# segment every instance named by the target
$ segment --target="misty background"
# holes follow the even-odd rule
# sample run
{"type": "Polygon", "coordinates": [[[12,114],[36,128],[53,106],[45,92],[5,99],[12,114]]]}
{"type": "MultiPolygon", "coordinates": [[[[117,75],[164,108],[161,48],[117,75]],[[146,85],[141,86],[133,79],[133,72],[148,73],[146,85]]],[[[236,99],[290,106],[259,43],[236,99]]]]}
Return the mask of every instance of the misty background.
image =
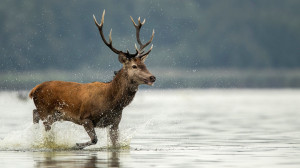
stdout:
{"type": "Polygon", "coordinates": [[[43,81],[54,80],[74,81],[78,82],[109,81],[113,78],[113,71],[121,69],[116,55],[103,43],[93,20],[93,13],[100,23],[103,10],[106,10],[105,21],[103,29],[107,39],[110,30],[112,27],[112,39],[114,47],[120,50],[134,52],[134,44],[136,43],[135,30],[129,16],[133,17],[136,21],[139,16],[147,21],[141,29],[141,38],[144,42],[149,40],[153,29],[156,31],[153,42],[154,47],[146,62],[148,69],[158,78],[155,88],[254,88],[300,88],[300,0],[249,0],[245,1],[235,0],[185,0],[150,0],[146,1],[130,0],[124,1],[112,0],[108,1],[94,0],[87,1],[73,0],[66,1],[54,0],[49,1],[37,0],[20,1],[16,0],[2,0],[0,7],[0,89],[9,90],[29,89],[43,81]]]}

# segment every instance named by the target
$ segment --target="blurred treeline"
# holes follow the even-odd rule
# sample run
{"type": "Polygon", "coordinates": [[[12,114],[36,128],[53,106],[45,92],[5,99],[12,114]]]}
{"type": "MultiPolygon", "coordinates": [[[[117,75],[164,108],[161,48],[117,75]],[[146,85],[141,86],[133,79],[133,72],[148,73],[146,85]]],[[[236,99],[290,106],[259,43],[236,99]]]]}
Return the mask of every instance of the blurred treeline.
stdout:
{"type": "Polygon", "coordinates": [[[129,15],[136,19],[140,16],[147,19],[141,31],[141,36],[144,41],[149,39],[153,29],[155,29],[154,48],[147,61],[147,65],[158,72],[167,69],[183,69],[187,70],[212,69],[269,69],[300,69],[300,0],[179,0],[149,0],[145,1],[135,0],[120,1],[116,0],[91,0],[87,1],[77,0],[64,1],[60,0],[28,0],[24,1],[16,0],[1,0],[0,11],[0,69],[2,73],[9,72],[16,72],[50,70],[74,71],[79,70],[115,70],[120,68],[117,58],[103,43],[92,17],[93,13],[100,22],[103,9],[106,9],[104,31],[108,39],[109,29],[113,29],[112,33],[113,45],[119,49],[134,52],[135,30],[130,20],[129,15]]]}

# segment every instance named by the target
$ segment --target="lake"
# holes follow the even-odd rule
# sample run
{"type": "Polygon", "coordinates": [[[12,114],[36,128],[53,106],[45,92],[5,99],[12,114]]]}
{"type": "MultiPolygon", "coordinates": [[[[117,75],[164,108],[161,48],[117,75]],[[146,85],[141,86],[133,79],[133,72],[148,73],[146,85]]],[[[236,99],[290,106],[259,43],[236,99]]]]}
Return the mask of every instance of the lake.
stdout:
{"type": "Polygon", "coordinates": [[[4,91],[0,92],[0,168],[10,168],[20,167],[24,168],[53,167],[90,167],[179,167],[238,167],[265,167],[275,168],[290,167],[300,167],[300,90],[283,89],[183,89],[179,90],[140,90],[133,101],[123,112],[123,116],[120,126],[120,149],[111,149],[107,136],[107,129],[96,129],[99,140],[97,144],[81,150],[72,150],[75,143],[90,140],[83,127],[69,122],[58,122],[53,125],[50,132],[45,132],[42,123],[34,125],[32,123],[32,111],[34,107],[33,101],[27,98],[28,91],[16,92],[10,92],[4,91]]]}

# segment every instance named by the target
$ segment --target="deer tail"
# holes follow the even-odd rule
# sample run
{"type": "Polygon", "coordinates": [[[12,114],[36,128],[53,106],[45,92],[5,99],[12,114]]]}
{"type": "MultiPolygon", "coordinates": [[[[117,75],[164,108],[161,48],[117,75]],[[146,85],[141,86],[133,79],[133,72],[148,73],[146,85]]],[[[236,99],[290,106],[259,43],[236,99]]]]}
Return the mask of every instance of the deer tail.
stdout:
{"type": "Polygon", "coordinates": [[[33,98],[33,95],[36,90],[40,85],[35,86],[32,90],[31,90],[29,94],[29,98],[33,98]]]}

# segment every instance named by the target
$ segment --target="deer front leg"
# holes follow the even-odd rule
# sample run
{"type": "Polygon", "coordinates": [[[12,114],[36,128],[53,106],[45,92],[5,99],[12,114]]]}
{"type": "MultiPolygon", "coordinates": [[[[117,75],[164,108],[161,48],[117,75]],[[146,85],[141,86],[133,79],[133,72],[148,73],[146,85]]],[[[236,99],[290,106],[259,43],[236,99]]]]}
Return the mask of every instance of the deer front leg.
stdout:
{"type": "Polygon", "coordinates": [[[37,109],[34,109],[33,112],[33,122],[34,124],[38,124],[40,119],[39,114],[37,109]]]}
{"type": "Polygon", "coordinates": [[[86,119],[82,121],[82,124],[88,134],[91,139],[92,140],[85,143],[76,143],[76,147],[80,149],[82,149],[88,146],[96,144],[98,140],[97,139],[96,132],[95,134],[94,126],[91,120],[87,119],[86,119]]]}
{"type": "Polygon", "coordinates": [[[54,123],[54,119],[52,115],[51,115],[47,116],[47,117],[46,121],[45,119],[43,123],[45,128],[45,131],[49,131],[51,129],[51,125],[54,123]]]}
{"type": "Polygon", "coordinates": [[[113,147],[117,147],[118,143],[119,133],[118,126],[113,126],[109,129],[109,133],[112,144],[113,147]]]}
{"type": "Polygon", "coordinates": [[[119,138],[119,124],[121,120],[122,115],[122,111],[118,113],[118,117],[115,120],[115,121],[112,125],[109,130],[109,133],[112,144],[113,147],[117,147],[119,138]]]}

